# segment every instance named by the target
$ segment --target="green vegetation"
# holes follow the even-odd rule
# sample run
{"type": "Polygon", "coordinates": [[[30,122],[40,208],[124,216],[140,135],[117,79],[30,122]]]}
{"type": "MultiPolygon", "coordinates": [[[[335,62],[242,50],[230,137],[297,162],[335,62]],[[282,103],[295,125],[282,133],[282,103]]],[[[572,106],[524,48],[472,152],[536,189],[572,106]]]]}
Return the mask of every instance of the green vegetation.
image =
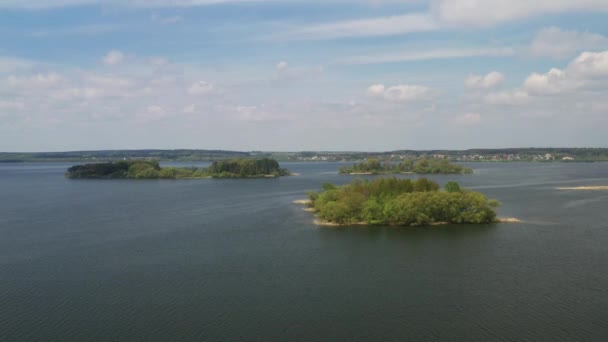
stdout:
{"type": "Polygon", "coordinates": [[[290,175],[289,171],[280,167],[278,162],[272,159],[266,158],[261,159],[233,159],[213,162],[211,166],[207,170],[208,173],[214,177],[227,178],[265,177],[272,176],[277,177],[290,175]]]}
{"type": "Polygon", "coordinates": [[[407,159],[395,165],[389,161],[382,163],[377,159],[370,159],[358,164],[355,164],[349,167],[341,167],[339,171],[342,174],[359,174],[363,173],[374,174],[397,173],[437,174],[469,174],[474,171],[470,168],[451,163],[445,159],[434,159],[422,158],[417,160],[407,159]]]}
{"type": "Polygon", "coordinates": [[[160,167],[158,161],[123,161],[104,163],[87,164],[70,167],[65,176],[72,179],[178,179],[201,178],[253,178],[285,176],[290,174],[288,170],[280,168],[278,163],[274,160],[265,158],[263,159],[234,159],[214,162],[209,168],[192,168],[160,167]]]}
{"type": "Polygon", "coordinates": [[[494,208],[498,206],[498,202],[494,200],[489,200],[481,193],[461,189],[457,182],[451,182],[446,185],[446,191],[441,191],[438,184],[425,178],[413,181],[408,179],[398,179],[393,177],[379,179],[372,181],[355,180],[350,184],[338,187],[331,184],[323,184],[323,191],[310,193],[311,207],[316,211],[319,218],[326,222],[342,225],[356,224],[410,226],[424,226],[441,223],[464,224],[478,224],[496,222],[496,213],[494,208]]]}

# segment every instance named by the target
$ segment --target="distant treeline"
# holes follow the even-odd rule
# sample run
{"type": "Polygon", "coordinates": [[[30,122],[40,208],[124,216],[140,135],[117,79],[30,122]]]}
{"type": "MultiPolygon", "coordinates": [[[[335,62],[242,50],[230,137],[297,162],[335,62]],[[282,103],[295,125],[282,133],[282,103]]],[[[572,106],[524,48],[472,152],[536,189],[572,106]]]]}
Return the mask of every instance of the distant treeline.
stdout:
{"type": "Polygon", "coordinates": [[[319,218],[327,222],[343,225],[357,224],[410,226],[423,226],[441,223],[464,224],[473,224],[490,223],[496,221],[496,213],[494,208],[498,206],[498,202],[494,200],[488,200],[482,193],[461,189],[457,182],[448,182],[443,192],[437,183],[424,178],[418,180],[398,179],[393,177],[367,181],[356,180],[347,185],[338,187],[332,184],[327,183],[323,185],[323,191],[310,193],[311,207],[316,211],[319,218]]]}
{"type": "Polygon", "coordinates": [[[398,163],[394,163],[390,161],[382,163],[377,159],[370,159],[363,162],[350,166],[342,167],[338,170],[342,174],[369,173],[375,174],[388,173],[406,173],[429,174],[469,174],[473,172],[473,169],[452,163],[445,159],[434,159],[422,158],[417,160],[411,159],[407,159],[398,163]]]}
{"type": "Polygon", "coordinates": [[[495,160],[504,161],[608,161],[608,148],[507,148],[503,149],[436,150],[401,150],[382,152],[361,152],[353,151],[347,152],[313,151],[293,152],[242,152],[218,150],[203,150],[189,149],[167,150],[150,149],[140,150],[111,150],[89,151],[55,152],[15,153],[0,152],[0,161],[22,162],[71,161],[93,161],[97,162],[123,160],[195,161],[209,161],[236,158],[270,158],[281,161],[305,161],[309,160],[326,161],[352,161],[369,159],[392,160],[400,160],[406,158],[416,159],[426,157],[430,158],[438,156],[452,160],[481,161],[495,160]],[[544,158],[548,154],[552,158],[544,158]]]}
{"type": "Polygon", "coordinates": [[[272,177],[285,176],[290,174],[288,170],[280,168],[279,164],[274,160],[265,158],[263,159],[234,159],[223,161],[217,161],[207,168],[190,168],[160,167],[158,161],[122,161],[102,163],[94,163],[82,165],[78,165],[71,167],[67,170],[66,177],[73,179],[177,179],[200,178],[243,178],[272,177]]]}
{"type": "Polygon", "coordinates": [[[184,149],[180,150],[112,150],[90,151],[56,152],[16,153],[4,153],[0,152],[0,161],[9,160],[16,162],[38,161],[43,162],[82,161],[93,161],[97,162],[127,160],[147,160],[151,161],[155,160],[166,161],[209,161],[232,158],[236,158],[269,157],[270,155],[261,155],[248,152],[240,152],[217,150],[191,150],[184,149]]]}

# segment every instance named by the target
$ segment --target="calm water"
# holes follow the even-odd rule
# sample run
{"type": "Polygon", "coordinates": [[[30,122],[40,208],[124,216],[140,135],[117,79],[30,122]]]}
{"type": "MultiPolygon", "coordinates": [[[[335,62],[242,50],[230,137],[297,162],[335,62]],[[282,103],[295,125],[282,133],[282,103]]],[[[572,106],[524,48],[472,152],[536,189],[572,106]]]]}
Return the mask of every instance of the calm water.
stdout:
{"type": "Polygon", "coordinates": [[[230,341],[608,341],[608,192],[555,191],[557,186],[608,185],[608,164],[471,164],[477,173],[471,176],[431,177],[442,183],[454,179],[503,202],[499,215],[518,217],[526,223],[413,229],[380,228],[320,229],[311,224],[311,215],[292,203],[324,182],[346,183],[351,178],[335,174],[339,164],[289,164],[285,165],[302,176],[277,179],[243,180],[125,181],[67,180],[62,176],[69,164],[0,164],[0,341],[177,341],[181,340],[230,341]]]}

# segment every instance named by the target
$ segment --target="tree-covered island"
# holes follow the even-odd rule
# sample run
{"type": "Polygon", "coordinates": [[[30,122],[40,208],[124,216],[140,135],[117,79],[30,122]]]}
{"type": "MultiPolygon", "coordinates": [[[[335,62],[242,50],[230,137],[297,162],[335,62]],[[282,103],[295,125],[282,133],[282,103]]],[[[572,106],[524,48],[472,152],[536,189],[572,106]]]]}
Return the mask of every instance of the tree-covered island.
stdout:
{"type": "Polygon", "coordinates": [[[339,170],[340,174],[379,174],[402,173],[431,174],[469,174],[473,173],[473,169],[452,163],[445,159],[436,159],[422,158],[417,160],[411,159],[407,159],[399,163],[394,163],[388,162],[382,163],[377,159],[370,159],[363,162],[351,166],[341,167],[339,170]]]}
{"type": "Polygon", "coordinates": [[[167,167],[161,167],[157,161],[123,161],[77,165],[69,168],[65,177],[72,179],[185,179],[208,178],[268,178],[292,175],[289,171],[280,167],[278,162],[272,159],[264,158],[262,159],[232,159],[213,162],[208,168],[201,168],[191,167],[187,168],[167,167]]]}
{"type": "Polygon", "coordinates": [[[383,225],[406,226],[425,226],[437,224],[479,224],[496,222],[497,218],[495,209],[498,205],[497,200],[489,200],[481,193],[459,188],[459,184],[455,182],[448,182],[442,191],[438,184],[425,178],[413,180],[393,178],[382,178],[371,181],[355,180],[349,184],[339,187],[328,183],[324,184],[322,192],[313,192],[309,194],[310,200],[308,204],[320,220],[321,224],[332,225],[383,225]]]}

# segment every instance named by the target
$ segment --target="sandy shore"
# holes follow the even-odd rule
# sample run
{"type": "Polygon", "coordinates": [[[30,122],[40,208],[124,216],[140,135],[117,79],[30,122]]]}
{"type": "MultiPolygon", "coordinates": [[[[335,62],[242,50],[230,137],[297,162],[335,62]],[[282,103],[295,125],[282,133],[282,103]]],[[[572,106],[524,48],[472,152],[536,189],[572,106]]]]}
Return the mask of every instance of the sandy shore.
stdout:
{"type": "Polygon", "coordinates": [[[348,175],[372,175],[375,173],[369,172],[355,172],[351,173],[348,173],[348,175]]]}
{"type": "MultiPolygon", "coordinates": [[[[340,224],[332,222],[325,221],[317,218],[313,222],[315,225],[327,227],[334,227],[357,226],[373,226],[365,222],[359,222],[351,224],[340,224]]],[[[521,223],[522,221],[516,218],[497,218],[497,223],[521,223]]],[[[449,222],[434,222],[429,225],[432,226],[438,226],[449,225],[449,222]]]]}
{"type": "Polygon", "coordinates": [[[497,218],[497,222],[504,223],[521,223],[522,221],[520,219],[514,218],[497,218]]]}
{"type": "Polygon", "coordinates": [[[305,199],[299,199],[301,200],[296,200],[292,202],[295,204],[305,205],[309,205],[313,202],[311,200],[305,199]]]}
{"type": "Polygon", "coordinates": [[[555,189],[560,190],[587,190],[585,191],[594,190],[608,190],[608,186],[581,186],[579,187],[559,187],[555,189]]]}

